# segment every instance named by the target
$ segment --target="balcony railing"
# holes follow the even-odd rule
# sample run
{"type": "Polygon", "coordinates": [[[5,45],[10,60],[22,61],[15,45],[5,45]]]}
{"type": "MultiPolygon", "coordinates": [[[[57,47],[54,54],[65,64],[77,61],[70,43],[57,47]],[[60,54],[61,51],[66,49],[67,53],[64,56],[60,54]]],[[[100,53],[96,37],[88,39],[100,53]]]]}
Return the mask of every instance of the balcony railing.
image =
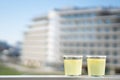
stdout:
{"type": "Polygon", "coordinates": [[[27,76],[23,75],[25,76],[0,76],[0,80],[120,80],[120,75],[113,75],[115,76],[111,75],[102,77],[96,77],[82,76],[70,76],[58,75],[60,76],[54,75],[40,75],[34,76],[36,75],[32,76],[32,75],[27,76]]]}

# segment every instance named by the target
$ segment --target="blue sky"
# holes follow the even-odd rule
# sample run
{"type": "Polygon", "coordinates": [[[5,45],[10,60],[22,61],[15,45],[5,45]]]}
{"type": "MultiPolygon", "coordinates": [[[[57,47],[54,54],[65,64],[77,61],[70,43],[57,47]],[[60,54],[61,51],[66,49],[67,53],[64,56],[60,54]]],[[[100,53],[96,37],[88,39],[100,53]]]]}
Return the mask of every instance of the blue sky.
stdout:
{"type": "Polygon", "coordinates": [[[0,0],[0,40],[4,40],[10,43],[11,44],[15,43],[17,41],[23,41],[24,37],[23,33],[27,30],[27,26],[31,21],[32,18],[39,15],[43,13],[47,13],[50,10],[54,8],[59,8],[67,6],[72,6],[85,7],[102,6],[120,6],[120,0],[0,0]]]}

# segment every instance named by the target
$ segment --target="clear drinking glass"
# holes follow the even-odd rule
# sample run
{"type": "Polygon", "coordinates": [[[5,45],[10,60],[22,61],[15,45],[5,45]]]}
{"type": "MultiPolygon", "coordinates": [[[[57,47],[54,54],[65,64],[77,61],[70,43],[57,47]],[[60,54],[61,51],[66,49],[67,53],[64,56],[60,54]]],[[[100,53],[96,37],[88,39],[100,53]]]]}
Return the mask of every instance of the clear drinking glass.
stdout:
{"type": "Polygon", "coordinates": [[[87,60],[88,74],[90,76],[104,76],[105,74],[106,58],[106,56],[87,56],[87,60]]]}
{"type": "Polygon", "coordinates": [[[64,69],[65,75],[75,76],[76,74],[76,76],[81,75],[82,71],[82,57],[84,56],[72,55],[65,55],[64,58],[64,69]]]}

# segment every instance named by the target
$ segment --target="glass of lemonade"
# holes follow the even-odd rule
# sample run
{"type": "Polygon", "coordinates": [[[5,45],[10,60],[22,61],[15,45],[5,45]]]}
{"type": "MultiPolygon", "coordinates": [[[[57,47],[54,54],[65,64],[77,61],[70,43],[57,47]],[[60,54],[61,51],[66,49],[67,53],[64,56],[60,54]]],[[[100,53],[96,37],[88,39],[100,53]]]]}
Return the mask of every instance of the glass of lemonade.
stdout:
{"type": "Polygon", "coordinates": [[[76,76],[81,75],[82,71],[82,57],[84,56],[72,55],[65,55],[64,58],[64,69],[65,75],[76,76]]]}
{"type": "Polygon", "coordinates": [[[90,76],[104,76],[105,74],[106,58],[106,56],[87,56],[87,60],[88,74],[90,76]]]}

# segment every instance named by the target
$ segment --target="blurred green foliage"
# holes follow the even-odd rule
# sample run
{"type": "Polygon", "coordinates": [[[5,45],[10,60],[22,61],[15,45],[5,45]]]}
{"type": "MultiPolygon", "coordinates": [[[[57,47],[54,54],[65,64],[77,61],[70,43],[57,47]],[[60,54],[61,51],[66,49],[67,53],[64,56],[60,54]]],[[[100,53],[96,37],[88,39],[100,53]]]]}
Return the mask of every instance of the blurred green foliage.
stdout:
{"type": "Polygon", "coordinates": [[[0,75],[21,75],[23,73],[21,72],[20,72],[12,68],[7,67],[2,64],[0,64],[0,75]]]}
{"type": "Polygon", "coordinates": [[[13,68],[8,67],[0,63],[0,75],[63,75],[65,73],[61,72],[22,72],[18,71],[13,68]]]}

